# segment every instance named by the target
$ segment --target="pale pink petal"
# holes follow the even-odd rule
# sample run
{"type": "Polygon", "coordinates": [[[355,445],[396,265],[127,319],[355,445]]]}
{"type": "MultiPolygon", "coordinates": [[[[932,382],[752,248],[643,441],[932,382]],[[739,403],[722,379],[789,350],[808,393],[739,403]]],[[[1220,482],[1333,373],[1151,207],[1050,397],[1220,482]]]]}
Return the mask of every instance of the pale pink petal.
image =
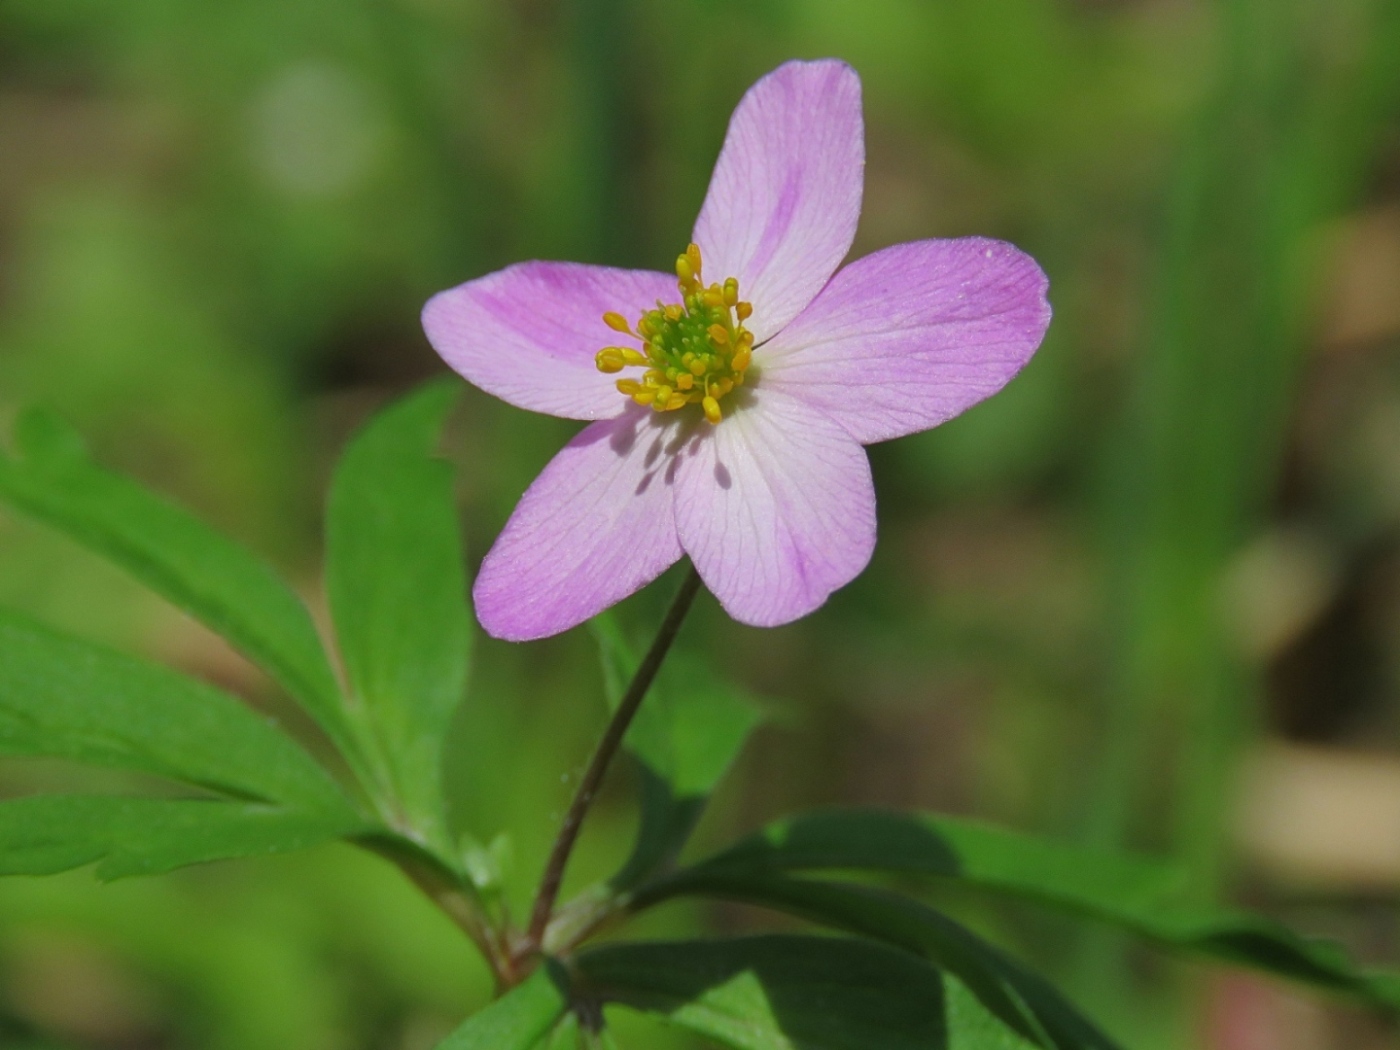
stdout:
{"type": "Polygon", "coordinates": [[[597,351],[609,345],[640,346],[638,342],[609,328],[602,320],[604,312],[615,311],[633,323],[660,298],[668,302],[678,299],[675,277],[659,273],[564,263],[534,261],[514,265],[435,295],[425,306],[422,319],[429,341],[448,364],[476,386],[518,407],[562,417],[591,420],[616,416],[624,400],[613,385],[617,377],[600,373],[593,364],[597,351]]]}
{"type": "Polygon", "coordinates": [[[735,110],[693,236],[701,249],[706,281],[738,278],[741,298],[751,301],[756,311],[748,325],[760,342],[779,330],[808,304],[836,270],[852,244],[861,208],[864,166],[864,143],[860,79],[848,65],[835,60],[786,63],[754,84],[735,110]]]}
{"type": "Polygon", "coordinates": [[[667,481],[665,444],[675,429],[649,411],[633,406],[615,419],[592,423],[567,444],[530,486],[482,564],[473,589],[477,617],[491,636],[521,642],[552,635],[581,623],[650,582],[681,557],[667,481]]]}
{"type": "Polygon", "coordinates": [[[778,388],[831,416],[864,445],[937,426],[999,390],[1019,372],[1040,344],[1050,320],[1046,276],[1032,258],[1007,243],[981,238],[906,243],[863,257],[839,272],[800,316],[753,355],[762,386],[778,388]]]}
{"type": "Polygon", "coordinates": [[[760,386],[738,400],[738,407],[717,426],[702,425],[677,456],[676,520],[683,546],[708,587],[734,619],[757,626],[773,626],[795,620],[821,606],[830,594],[858,575],[872,557],[876,528],[874,491],[868,460],[862,447],[839,425],[781,392],[760,386]]]}

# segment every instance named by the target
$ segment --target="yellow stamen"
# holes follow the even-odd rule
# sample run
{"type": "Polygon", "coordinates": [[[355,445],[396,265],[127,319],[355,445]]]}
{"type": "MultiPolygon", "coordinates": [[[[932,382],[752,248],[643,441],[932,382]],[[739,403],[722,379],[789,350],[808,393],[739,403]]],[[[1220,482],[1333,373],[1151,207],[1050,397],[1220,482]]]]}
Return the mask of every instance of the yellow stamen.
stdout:
{"type": "Polygon", "coordinates": [[[595,361],[597,369],[604,373],[615,373],[621,371],[625,365],[621,349],[609,347],[599,351],[596,356],[595,361]]]}
{"type": "Polygon", "coordinates": [[[759,374],[752,372],[754,336],[743,324],[754,313],[751,303],[740,299],[739,281],[734,277],[706,285],[703,275],[701,249],[694,243],[676,258],[675,268],[680,294],[678,302],[656,301],[654,308],[643,311],[633,328],[622,314],[610,311],[602,316],[609,328],[642,341],[641,350],[618,346],[605,347],[596,353],[595,364],[603,373],[616,373],[630,367],[640,369],[638,376],[615,381],[618,392],[641,405],[648,405],[658,412],[672,412],[696,404],[710,423],[717,424],[725,418],[721,399],[759,374]]]}

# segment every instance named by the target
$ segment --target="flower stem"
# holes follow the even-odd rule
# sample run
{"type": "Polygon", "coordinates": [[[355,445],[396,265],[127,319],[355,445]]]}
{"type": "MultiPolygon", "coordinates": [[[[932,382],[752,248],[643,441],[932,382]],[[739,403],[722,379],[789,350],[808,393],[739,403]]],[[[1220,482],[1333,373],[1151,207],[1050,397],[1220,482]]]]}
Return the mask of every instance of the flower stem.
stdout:
{"type": "Polygon", "coordinates": [[[636,671],[591,759],[558,832],[535,899],[528,931],[518,953],[523,957],[538,952],[542,945],[546,928],[552,915],[567,864],[584,820],[607,770],[665,658],[701,586],[699,574],[691,566],[648,651],[636,671]]]}

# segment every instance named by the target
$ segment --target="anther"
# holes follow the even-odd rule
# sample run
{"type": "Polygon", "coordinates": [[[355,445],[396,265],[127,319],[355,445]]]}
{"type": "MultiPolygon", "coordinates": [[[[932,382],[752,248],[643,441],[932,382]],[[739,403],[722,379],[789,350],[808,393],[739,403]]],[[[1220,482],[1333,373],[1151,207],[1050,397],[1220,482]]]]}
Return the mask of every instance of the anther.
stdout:
{"type": "MultiPolygon", "coordinates": [[[[675,266],[676,273],[683,289],[688,288],[695,279],[695,270],[688,255],[684,253],[677,258],[675,266]]],[[[668,316],[670,311],[668,307],[668,316]]]]}
{"type": "Polygon", "coordinates": [[[638,376],[615,380],[616,390],[633,401],[657,412],[670,412],[695,404],[712,425],[723,420],[722,398],[746,381],[745,373],[752,363],[754,336],[743,325],[753,313],[752,304],[739,298],[739,281],[733,277],[708,285],[703,281],[701,249],[692,242],[676,260],[675,268],[680,294],[676,302],[655,301],[655,308],[642,312],[633,329],[623,314],[610,310],[601,316],[610,329],[642,340],[640,350],[622,346],[605,347],[596,353],[595,362],[600,371],[613,374],[627,367],[639,368],[638,376]]]}

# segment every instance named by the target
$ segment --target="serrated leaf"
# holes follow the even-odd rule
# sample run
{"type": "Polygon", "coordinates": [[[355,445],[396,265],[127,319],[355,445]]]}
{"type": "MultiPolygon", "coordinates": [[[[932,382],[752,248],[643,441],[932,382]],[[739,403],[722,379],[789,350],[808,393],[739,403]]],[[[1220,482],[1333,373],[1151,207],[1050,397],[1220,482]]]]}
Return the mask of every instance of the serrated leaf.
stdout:
{"type": "Polygon", "coordinates": [[[927,875],[954,880],[1098,919],[1173,948],[1352,995],[1392,1010],[1400,1009],[1400,974],[1361,970],[1337,944],[1303,937],[1271,920],[1232,909],[1202,906],[1191,901],[1181,872],[1146,859],[1051,842],[973,821],[894,812],[853,810],[818,812],[779,822],[696,866],[709,873],[765,873],[826,870],[858,870],[927,875]]]}
{"type": "MultiPolygon", "coordinates": [[[[633,855],[612,882],[614,889],[626,889],[677,856],[699,819],[711,792],[732,764],[761,717],[754,705],[729,685],[716,678],[707,666],[680,653],[671,653],[623,742],[641,768],[641,820],[633,855]]],[[[590,621],[602,658],[605,690],[610,706],[616,708],[640,660],[613,616],[607,612],[590,621]]]]}
{"type": "Polygon", "coordinates": [[[308,711],[354,763],[357,757],[334,677],[306,608],[267,565],[181,508],[119,474],[101,468],[88,459],[76,432],[48,413],[30,412],[22,417],[16,431],[17,457],[0,454],[0,500],[51,526],[118,565],[225,638],[280,682],[308,711]]]}
{"type": "Polygon", "coordinates": [[[437,1046],[436,1050],[533,1050],[551,1031],[569,1008],[568,980],[560,967],[548,960],[523,982],[470,1018],[437,1046]]]}
{"type": "Polygon", "coordinates": [[[352,439],[337,469],[330,493],[327,524],[327,586],[341,654],[353,695],[363,706],[387,763],[397,803],[413,827],[440,846],[448,842],[442,785],[443,747],[449,724],[465,690],[472,632],[460,533],[453,499],[451,467],[431,456],[444,422],[457,396],[457,385],[438,381],[382,411],[352,439]]]}
{"type": "Polygon", "coordinates": [[[943,985],[940,973],[909,954],[862,940],[800,936],[761,936],[727,940],[612,944],[582,952],[576,957],[578,995],[659,1014],[673,1023],[738,1050],[935,1050],[948,1045],[943,985]]]}
{"type": "Polygon", "coordinates": [[[231,696],[175,672],[39,626],[14,613],[0,609],[0,755],[55,757],[154,774],[246,797],[295,804],[309,809],[349,812],[349,803],[322,767],[268,721],[231,696]]]}
{"type": "Polygon", "coordinates": [[[662,896],[697,894],[770,908],[889,944],[927,959],[960,980],[999,1021],[1032,1045],[1049,1050],[1118,1050],[1117,1045],[1044,980],[949,917],[921,903],[880,890],[862,886],[792,878],[785,875],[717,869],[695,869],[667,880],[637,900],[640,907],[662,896]]]}
{"type": "Polygon", "coordinates": [[[307,848],[364,830],[352,815],[303,812],[251,803],[100,796],[37,796],[0,802],[0,875],[46,875],[97,863],[97,875],[104,879],[156,874],[193,864],[238,857],[260,856],[307,848]]]}

